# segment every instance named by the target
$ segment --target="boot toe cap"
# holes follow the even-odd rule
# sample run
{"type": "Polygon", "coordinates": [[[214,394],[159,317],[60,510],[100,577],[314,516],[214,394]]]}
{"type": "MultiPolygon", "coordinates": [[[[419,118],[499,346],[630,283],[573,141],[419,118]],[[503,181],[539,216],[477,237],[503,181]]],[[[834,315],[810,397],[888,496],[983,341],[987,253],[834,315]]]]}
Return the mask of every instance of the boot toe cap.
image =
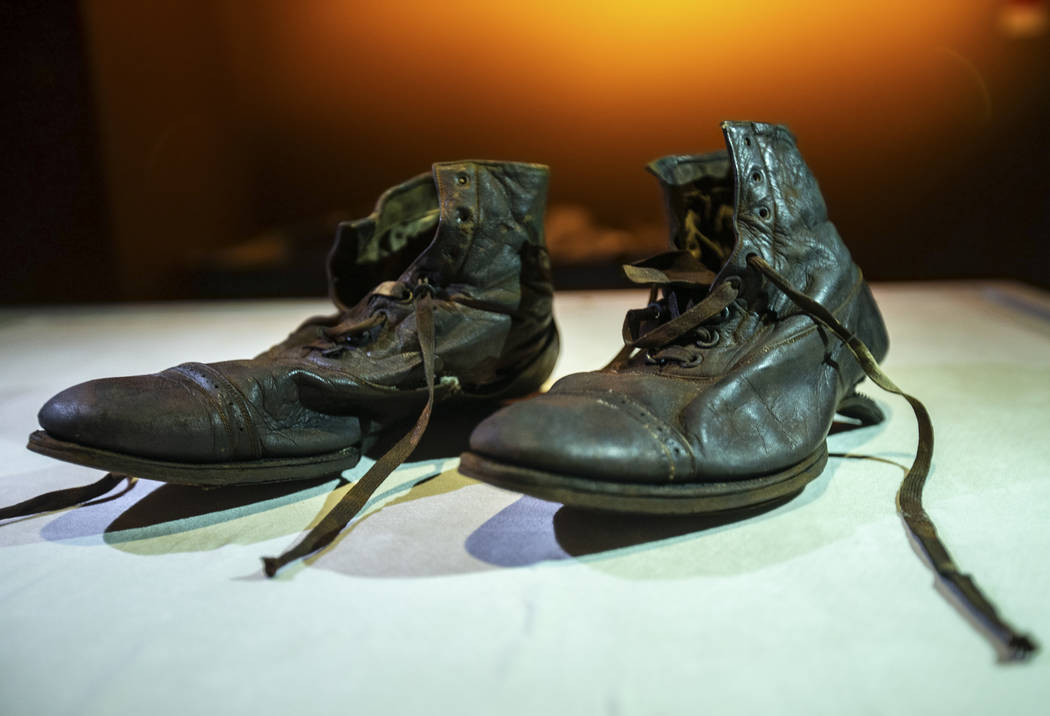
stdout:
{"type": "Polygon", "coordinates": [[[470,441],[471,451],[484,457],[508,464],[566,475],[624,483],[663,483],[674,478],[684,453],[660,426],[648,424],[617,404],[588,396],[548,394],[534,399],[513,404],[486,419],[472,433],[470,441]]]}
{"type": "Polygon", "coordinates": [[[188,461],[206,461],[215,457],[216,442],[211,418],[199,401],[184,388],[156,375],[149,375],[88,381],[62,391],[47,401],[38,414],[39,425],[52,437],[84,446],[126,454],[157,459],[188,461]]]}

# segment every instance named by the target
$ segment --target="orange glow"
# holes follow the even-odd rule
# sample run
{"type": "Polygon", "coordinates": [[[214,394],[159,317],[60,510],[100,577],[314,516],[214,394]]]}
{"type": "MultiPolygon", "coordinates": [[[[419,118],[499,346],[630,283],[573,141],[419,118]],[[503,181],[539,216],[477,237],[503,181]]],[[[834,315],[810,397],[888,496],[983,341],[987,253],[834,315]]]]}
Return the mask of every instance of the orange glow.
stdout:
{"type": "Polygon", "coordinates": [[[636,163],[663,152],[693,150],[719,143],[717,121],[727,118],[754,118],[786,122],[811,134],[849,124],[877,143],[894,141],[904,130],[916,141],[984,121],[997,108],[982,75],[995,60],[988,41],[995,38],[997,2],[895,1],[841,3],[834,0],[703,2],[652,0],[645,2],[596,2],[580,0],[518,4],[477,1],[379,3],[310,0],[293,4],[231,5],[229,10],[237,77],[243,97],[283,132],[298,131],[331,148],[347,141],[347,126],[369,127],[392,138],[409,131],[456,156],[489,155],[561,159],[560,148],[570,144],[583,153],[614,146],[636,163]],[[469,139],[439,141],[450,132],[469,139]]]}
{"type": "Polygon", "coordinates": [[[1000,21],[1008,0],[815,0],[631,1],[561,0],[556,2],[301,0],[218,0],[200,5],[170,1],[129,6],[88,0],[86,6],[120,241],[129,256],[144,251],[139,237],[159,226],[172,226],[167,245],[206,244],[291,218],[338,209],[367,213],[376,192],[440,160],[482,157],[542,162],[553,166],[550,203],[588,207],[596,226],[631,231],[660,222],[654,187],[640,167],[661,154],[710,150],[721,146],[720,120],[749,119],[789,124],[818,177],[831,177],[838,191],[866,195],[868,186],[895,186],[906,171],[914,188],[906,202],[940,180],[927,173],[927,157],[958,157],[958,147],[987,141],[988,134],[1006,128],[1026,91],[1044,84],[1043,71],[1001,32],[1000,21]],[[212,238],[187,217],[207,216],[212,238]]]}
{"type": "MultiPolygon", "coordinates": [[[[939,47],[959,51],[994,18],[993,8],[970,4],[889,0],[876,3],[844,3],[828,0],[787,3],[751,1],[713,3],[660,0],[644,2],[590,2],[582,0],[522,5],[464,0],[435,3],[341,3],[316,1],[268,6],[270,18],[257,16],[235,26],[248,63],[262,61],[272,98],[288,108],[298,97],[320,108],[368,98],[404,98],[406,94],[438,92],[464,104],[500,105],[511,100],[532,123],[547,109],[563,114],[567,105],[614,111],[647,103],[694,105],[713,102],[743,109],[779,101],[803,110],[826,90],[903,79],[913,100],[920,98],[923,68],[937,63],[939,47]]],[[[809,111],[828,111],[825,102],[809,111]]]]}

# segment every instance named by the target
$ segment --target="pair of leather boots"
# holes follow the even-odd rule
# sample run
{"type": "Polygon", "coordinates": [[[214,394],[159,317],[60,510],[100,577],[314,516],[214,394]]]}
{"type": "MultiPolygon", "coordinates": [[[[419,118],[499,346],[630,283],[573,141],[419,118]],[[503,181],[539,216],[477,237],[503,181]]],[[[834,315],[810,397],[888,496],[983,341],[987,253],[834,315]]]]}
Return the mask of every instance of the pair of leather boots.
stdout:
{"type": "MultiPolygon", "coordinates": [[[[628,312],[623,327],[624,349],[603,369],[564,377],[544,395],[512,403],[476,426],[459,470],[484,482],[566,504],[604,510],[651,513],[718,513],[788,499],[821,473],[828,458],[826,439],[837,413],[866,426],[884,419],[876,404],[855,390],[866,375],[883,388],[904,395],[877,367],[888,348],[887,331],[867,285],[829,219],[818,186],[786,127],[749,122],[725,122],[726,151],[661,158],[648,166],[663,188],[670,223],[671,251],[624,268],[629,281],[650,287],[649,305],[628,312]]],[[[351,468],[374,442],[401,436],[310,533],[281,557],[264,559],[267,574],[330,543],[390,472],[410,456],[437,407],[518,398],[537,392],[555,365],[560,342],[551,311],[553,291],[543,228],[548,172],[542,165],[484,161],[445,163],[382,194],[372,215],[340,226],[328,263],[329,291],[338,313],[309,319],[281,343],[251,360],[183,364],[157,374],[90,381],[60,392],[43,406],[28,448],[56,458],[113,472],[94,486],[53,493],[5,510],[2,517],[76,504],[112,488],[123,474],[190,485],[217,486],[320,478],[351,468]]],[[[950,561],[921,506],[921,492],[932,454],[933,431],[922,403],[906,395],[920,423],[920,449],[898,497],[902,515],[938,573],[976,603],[984,599],[950,561]]],[[[991,610],[985,616],[1019,652],[1027,647],[991,610]]]]}

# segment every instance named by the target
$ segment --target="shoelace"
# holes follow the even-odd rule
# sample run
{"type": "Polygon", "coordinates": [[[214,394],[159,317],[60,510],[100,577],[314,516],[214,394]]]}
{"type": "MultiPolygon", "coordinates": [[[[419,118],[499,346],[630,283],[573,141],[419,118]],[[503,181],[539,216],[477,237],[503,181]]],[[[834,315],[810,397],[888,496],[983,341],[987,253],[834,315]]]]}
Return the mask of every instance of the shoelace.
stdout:
{"type": "MultiPolygon", "coordinates": [[[[307,556],[328,546],[363,508],[382,482],[412,454],[427,429],[435,402],[435,370],[436,340],[434,324],[434,299],[439,296],[441,300],[518,319],[521,315],[516,311],[462,294],[443,294],[435,284],[425,277],[421,277],[414,287],[400,282],[387,282],[376,288],[374,295],[392,297],[400,303],[414,303],[417,333],[427,389],[428,399],[414,426],[361,477],[307,535],[280,556],[262,558],[266,575],[272,578],[281,567],[299,558],[307,556]]],[[[386,322],[386,315],[378,311],[364,320],[341,323],[325,331],[330,342],[309,346],[315,348],[320,347],[328,355],[355,347],[350,339],[386,322]]]]}
{"type": "MultiPolygon", "coordinates": [[[[361,477],[307,535],[279,556],[262,558],[266,575],[272,578],[282,566],[320,550],[329,545],[361,510],[382,482],[411,455],[428,427],[435,399],[435,335],[433,315],[433,297],[435,290],[432,284],[423,280],[401,300],[414,302],[418,339],[425,376],[428,399],[414,426],[361,477]]],[[[379,323],[367,320],[342,329],[352,335],[379,323]]],[[[334,335],[339,328],[330,331],[334,335]]]]}
{"type": "MultiPolygon", "coordinates": [[[[652,284],[646,308],[629,310],[624,320],[623,331],[624,346],[605,368],[621,367],[636,349],[644,350],[648,363],[661,363],[674,362],[686,365],[694,364],[705,349],[717,344],[719,334],[711,324],[728,318],[728,307],[738,298],[740,287],[739,280],[730,279],[719,284],[702,299],[680,312],[678,294],[671,285],[684,283],[680,280],[672,281],[665,275],[652,272],[627,271],[629,279],[636,282],[652,284]],[[663,286],[665,297],[658,301],[657,296],[663,286]],[[651,322],[655,322],[656,326],[643,331],[651,322]],[[668,320],[660,322],[666,316],[668,320]]],[[[707,288],[715,277],[711,274],[707,283],[691,283],[690,288],[695,291],[707,288]]]]}
{"type": "Polygon", "coordinates": [[[918,399],[900,389],[881,369],[868,347],[840,323],[824,306],[797,290],[758,255],[750,255],[747,262],[758,270],[806,314],[832,331],[849,349],[870,379],[883,390],[903,397],[913,409],[918,426],[918,442],[915,459],[903,479],[896,496],[897,510],[906,528],[936,576],[971,618],[982,627],[1003,661],[1024,661],[1039,647],[1030,635],[1021,633],[1002,619],[994,605],[986,598],[971,576],[961,572],[943,543],[922,503],[922,493],[931,465],[934,442],[933,426],[928,411],[918,399]]]}
{"type": "MultiPolygon", "coordinates": [[[[908,533],[918,547],[938,581],[991,641],[1001,661],[1012,662],[1026,660],[1038,647],[1031,636],[1020,632],[1008,624],[984,595],[970,575],[961,572],[943,543],[922,503],[922,494],[932,461],[934,434],[929,413],[921,401],[900,389],[881,369],[872,353],[861,340],[841,324],[827,308],[796,289],[765,260],[753,253],[747,259],[748,264],[762,274],[804,313],[834,333],[852,353],[869,379],[884,390],[903,397],[913,409],[918,427],[918,442],[915,459],[903,479],[896,496],[897,510],[908,533]]],[[[704,298],[684,312],[677,313],[673,290],[662,303],[656,302],[657,286],[650,289],[649,307],[628,312],[624,325],[625,346],[606,368],[621,367],[636,349],[645,349],[649,362],[673,361],[686,364],[695,360],[696,349],[711,332],[704,324],[726,309],[737,297],[739,288],[731,279],[718,285],[704,298]],[[674,343],[689,333],[702,335],[699,344],[684,346],[674,343]],[[667,321],[643,333],[640,329],[649,321],[659,321],[665,314],[667,321]]],[[[634,281],[668,285],[667,279],[652,272],[632,274],[627,275],[634,281]]]]}
{"type": "MultiPolygon", "coordinates": [[[[0,509],[0,519],[6,519],[27,516],[62,509],[89,502],[109,492],[121,482],[127,479],[128,485],[125,492],[134,486],[135,478],[116,473],[107,473],[103,478],[89,485],[63,489],[36,496],[28,500],[0,509]]],[[[113,499],[122,493],[108,499],[113,499]]]]}

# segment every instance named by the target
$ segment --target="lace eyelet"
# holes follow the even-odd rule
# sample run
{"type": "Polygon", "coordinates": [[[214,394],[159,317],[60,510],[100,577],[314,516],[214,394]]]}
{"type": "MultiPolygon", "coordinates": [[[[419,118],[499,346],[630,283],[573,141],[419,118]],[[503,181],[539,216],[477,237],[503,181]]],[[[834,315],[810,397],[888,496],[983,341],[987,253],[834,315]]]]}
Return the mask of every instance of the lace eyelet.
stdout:
{"type": "Polygon", "coordinates": [[[429,276],[425,275],[420,275],[417,280],[417,284],[410,292],[413,298],[417,298],[422,296],[427,295],[433,298],[437,295],[437,286],[431,280],[429,276]]]}
{"type": "Polygon", "coordinates": [[[720,341],[720,332],[709,328],[706,336],[698,335],[694,343],[696,347],[705,349],[715,347],[720,341]]]}

